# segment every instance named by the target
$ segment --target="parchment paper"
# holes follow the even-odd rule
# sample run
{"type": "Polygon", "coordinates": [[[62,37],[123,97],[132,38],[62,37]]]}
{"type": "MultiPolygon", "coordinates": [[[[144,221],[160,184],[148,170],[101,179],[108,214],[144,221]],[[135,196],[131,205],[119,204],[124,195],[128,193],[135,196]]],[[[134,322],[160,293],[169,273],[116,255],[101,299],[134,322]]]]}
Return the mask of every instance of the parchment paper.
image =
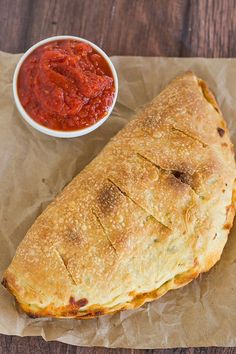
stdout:
{"type": "MultiPolygon", "coordinates": [[[[25,123],[20,117],[13,103],[12,90],[12,75],[20,55],[0,53],[0,276],[11,260],[17,246],[36,217],[62,188],[97,154],[112,136],[130,120],[135,110],[153,98],[176,75],[188,69],[192,69],[201,77],[206,80],[215,93],[229,125],[233,141],[236,143],[236,59],[166,58],[112,57],[119,76],[119,98],[113,114],[108,121],[97,130],[87,136],[66,140],[49,137],[38,132],[25,123]]],[[[79,320],[31,319],[16,309],[13,297],[0,285],[0,332],[4,334],[26,336],[42,336],[47,340],[57,340],[67,343],[84,346],[95,346],[145,348],[199,346],[236,346],[236,227],[230,235],[221,260],[209,273],[203,275],[186,287],[170,292],[160,299],[139,309],[97,319],[81,321],[79,320]]]]}

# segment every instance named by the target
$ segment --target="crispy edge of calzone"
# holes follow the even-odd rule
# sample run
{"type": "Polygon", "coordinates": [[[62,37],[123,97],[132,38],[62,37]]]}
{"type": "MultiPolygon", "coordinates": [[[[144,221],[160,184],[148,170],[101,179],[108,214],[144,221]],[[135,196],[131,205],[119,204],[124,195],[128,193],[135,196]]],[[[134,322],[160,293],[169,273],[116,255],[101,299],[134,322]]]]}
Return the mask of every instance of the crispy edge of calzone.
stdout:
{"type": "Polygon", "coordinates": [[[32,317],[64,317],[86,319],[123,310],[136,308],[163,295],[169,290],[181,287],[197,277],[200,273],[208,271],[220,258],[235,216],[235,195],[234,191],[235,165],[233,149],[226,124],[216,100],[204,81],[198,78],[191,72],[187,72],[171,82],[166,88],[111,140],[98,156],[66,187],[36,220],[17,249],[14,259],[4,274],[3,285],[13,294],[23,310],[32,317]]]}

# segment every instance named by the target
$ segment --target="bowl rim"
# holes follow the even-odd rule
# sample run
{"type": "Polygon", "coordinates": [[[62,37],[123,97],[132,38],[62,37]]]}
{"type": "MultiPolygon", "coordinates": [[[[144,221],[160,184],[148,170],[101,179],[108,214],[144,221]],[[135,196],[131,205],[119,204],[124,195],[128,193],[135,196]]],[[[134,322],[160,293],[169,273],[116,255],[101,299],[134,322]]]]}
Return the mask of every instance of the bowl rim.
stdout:
{"type": "Polygon", "coordinates": [[[109,117],[115,105],[117,99],[118,93],[118,78],[116,70],[111,60],[108,56],[102,49],[92,42],[86,39],[80,37],[69,35],[60,35],[46,38],[36,43],[27,50],[21,57],[16,66],[13,77],[13,95],[17,109],[24,120],[34,128],[42,133],[52,136],[62,138],[72,138],[82,136],[87,134],[93,131],[103,124],[109,117]],[[107,62],[111,70],[114,80],[115,92],[112,104],[109,108],[108,112],[104,117],[94,124],[88,127],[81,129],[70,131],[63,131],[51,129],[44,126],[36,122],[26,111],[21,103],[18,93],[17,84],[19,72],[22,65],[26,58],[37,48],[44,44],[57,40],[65,40],[70,39],[75,40],[86,43],[93,47],[107,62]]]}

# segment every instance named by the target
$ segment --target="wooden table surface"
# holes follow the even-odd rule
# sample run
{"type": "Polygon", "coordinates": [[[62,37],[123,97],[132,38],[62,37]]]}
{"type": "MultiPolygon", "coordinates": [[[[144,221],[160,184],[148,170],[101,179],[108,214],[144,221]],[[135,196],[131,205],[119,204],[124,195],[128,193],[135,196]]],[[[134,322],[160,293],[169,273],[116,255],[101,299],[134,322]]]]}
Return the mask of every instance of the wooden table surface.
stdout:
{"type": "MultiPolygon", "coordinates": [[[[84,37],[96,43],[110,55],[172,56],[236,57],[236,0],[230,0],[0,0],[0,50],[15,53],[24,51],[35,42],[52,35],[69,34],[84,37]]],[[[140,353],[144,354],[195,353],[236,353],[236,348],[196,348],[168,350],[137,350],[93,348],[85,348],[75,347],[56,342],[48,343],[37,337],[22,338],[0,335],[0,354],[10,353],[17,354],[75,353],[80,354],[97,353],[110,354],[117,353],[121,354],[140,353]]]]}

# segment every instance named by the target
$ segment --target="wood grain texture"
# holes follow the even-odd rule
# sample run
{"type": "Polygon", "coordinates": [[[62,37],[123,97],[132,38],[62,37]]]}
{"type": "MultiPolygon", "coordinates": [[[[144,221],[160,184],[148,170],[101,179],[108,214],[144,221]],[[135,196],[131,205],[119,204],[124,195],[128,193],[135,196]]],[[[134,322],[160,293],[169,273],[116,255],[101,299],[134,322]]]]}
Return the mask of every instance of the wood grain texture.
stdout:
{"type": "MultiPolygon", "coordinates": [[[[172,56],[236,57],[236,0],[0,0],[0,50],[16,53],[24,51],[37,41],[49,36],[63,34],[70,34],[84,37],[98,44],[110,55],[172,56]]],[[[56,342],[46,343],[43,339],[35,337],[20,338],[13,336],[6,336],[0,335],[0,354],[60,354],[132,354],[168,354],[172,353],[181,354],[205,353],[210,354],[236,354],[236,348],[195,348],[167,350],[136,350],[75,347],[56,342]]]]}
{"type": "Polygon", "coordinates": [[[99,347],[93,348],[79,347],[67,345],[62,343],[54,342],[47,343],[43,339],[35,337],[28,337],[20,338],[13,336],[0,336],[0,354],[236,354],[236,348],[218,348],[214,347],[210,348],[191,348],[181,349],[181,348],[161,350],[162,349],[148,350],[117,349],[97,348],[99,347]]]}
{"type": "Polygon", "coordinates": [[[39,40],[52,35],[69,34],[85,37],[101,46],[109,55],[135,55],[158,56],[197,56],[220,57],[232,57],[236,55],[236,0],[72,0],[68,1],[60,0],[0,0],[0,23],[1,27],[0,44],[0,49],[15,53],[23,51],[39,40]]]}

